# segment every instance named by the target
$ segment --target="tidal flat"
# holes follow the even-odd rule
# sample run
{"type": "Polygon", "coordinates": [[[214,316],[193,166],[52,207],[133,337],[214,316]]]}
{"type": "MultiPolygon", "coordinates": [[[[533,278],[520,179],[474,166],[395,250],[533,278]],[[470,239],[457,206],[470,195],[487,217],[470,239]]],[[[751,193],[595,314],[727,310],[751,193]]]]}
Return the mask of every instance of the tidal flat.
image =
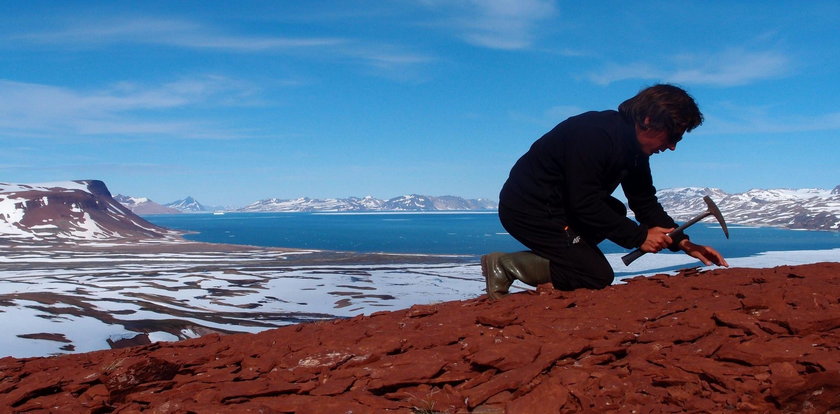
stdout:
{"type": "Polygon", "coordinates": [[[168,243],[90,243],[54,246],[0,246],[0,324],[6,332],[0,338],[0,356],[24,357],[83,352],[162,341],[171,341],[201,336],[208,333],[256,332],[289,324],[347,317],[380,311],[402,309],[416,304],[472,298],[483,292],[483,282],[477,265],[457,256],[422,256],[379,254],[359,254],[327,251],[279,249],[188,242],[168,243]]]}

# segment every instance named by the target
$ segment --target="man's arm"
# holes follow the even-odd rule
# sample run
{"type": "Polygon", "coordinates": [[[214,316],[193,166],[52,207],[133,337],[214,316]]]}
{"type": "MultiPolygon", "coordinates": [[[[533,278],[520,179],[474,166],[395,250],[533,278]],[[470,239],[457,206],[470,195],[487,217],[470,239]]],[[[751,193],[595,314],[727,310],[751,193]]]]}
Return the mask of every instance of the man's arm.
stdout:
{"type": "MultiPolygon", "coordinates": [[[[650,170],[648,157],[640,157],[637,166],[622,182],[622,188],[628,200],[628,205],[635,215],[637,221],[651,229],[658,228],[673,229],[677,227],[676,223],[665,211],[658,201],[650,170]]],[[[689,237],[683,233],[673,238],[671,242],[667,247],[674,252],[680,249],[678,244],[689,237]]],[[[648,238],[652,237],[649,233],[648,238]]]]}
{"type": "Polygon", "coordinates": [[[607,172],[616,162],[615,158],[621,155],[620,149],[616,148],[612,139],[600,128],[582,128],[569,133],[561,159],[564,167],[565,204],[570,220],[583,227],[584,231],[598,239],[607,238],[624,247],[631,248],[640,246],[646,238],[647,227],[639,225],[611,206],[605,194],[609,186],[606,182],[607,172]]]}

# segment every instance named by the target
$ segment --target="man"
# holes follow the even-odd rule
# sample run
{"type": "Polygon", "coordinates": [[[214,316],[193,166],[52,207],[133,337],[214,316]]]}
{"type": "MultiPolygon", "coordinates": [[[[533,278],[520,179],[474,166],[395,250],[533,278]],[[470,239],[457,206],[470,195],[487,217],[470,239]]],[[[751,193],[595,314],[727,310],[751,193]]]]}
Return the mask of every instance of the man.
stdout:
{"type": "Polygon", "coordinates": [[[663,209],[656,197],[648,161],[650,156],[669,149],[673,151],[684,134],[701,125],[703,118],[693,98],[680,88],[672,85],[660,84],[645,89],[621,104],[617,111],[588,112],[565,120],[535,142],[513,167],[500,193],[499,217],[506,231],[532,251],[512,253],[492,253],[481,257],[482,272],[486,280],[488,294],[493,300],[505,295],[515,279],[533,286],[550,281],[556,289],[571,290],[581,288],[600,289],[612,284],[614,273],[597,244],[606,238],[627,249],[638,248],[653,254],[665,248],[675,251],[681,250],[708,265],[729,266],[724,258],[713,248],[692,243],[687,236],[668,237],[668,233],[677,227],[674,221],[663,209]],[[638,223],[628,218],[624,204],[611,196],[620,184],[638,223]]]}

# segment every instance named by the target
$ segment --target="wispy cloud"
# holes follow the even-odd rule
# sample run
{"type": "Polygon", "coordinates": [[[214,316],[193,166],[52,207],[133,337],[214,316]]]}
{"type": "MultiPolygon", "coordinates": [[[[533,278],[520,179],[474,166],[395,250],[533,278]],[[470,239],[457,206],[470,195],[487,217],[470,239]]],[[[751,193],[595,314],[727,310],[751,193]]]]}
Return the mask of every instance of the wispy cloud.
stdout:
{"type": "Polygon", "coordinates": [[[0,134],[5,135],[36,137],[113,134],[118,135],[149,135],[179,137],[223,138],[231,135],[211,126],[209,122],[184,120],[173,122],[163,121],[143,116],[149,112],[194,107],[200,105],[240,102],[257,93],[257,89],[245,82],[218,76],[205,76],[191,79],[184,79],[160,85],[149,86],[131,83],[119,83],[103,89],[85,91],[56,86],[0,80],[0,96],[4,97],[0,102],[0,134]]]}
{"type": "Polygon", "coordinates": [[[819,114],[796,115],[777,107],[768,107],[742,106],[729,103],[717,105],[706,113],[704,125],[699,131],[704,134],[782,134],[823,131],[840,131],[840,112],[834,112],[819,114]]]}
{"type": "Polygon", "coordinates": [[[430,7],[437,8],[454,15],[447,23],[468,43],[487,48],[511,50],[529,48],[535,40],[540,21],[553,17],[556,12],[555,0],[426,0],[421,3],[430,7]]]}
{"type": "Polygon", "coordinates": [[[293,53],[303,55],[309,54],[319,59],[350,60],[381,69],[412,66],[427,63],[435,60],[432,56],[407,50],[391,44],[385,44],[380,41],[368,41],[346,37],[241,35],[236,33],[226,33],[214,27],[187,20],[146,17],[142,18],[115,18],[93,21],[73,21],[62,28],[14,35],[7,37],[17,43],[23,42],[47,46],[59,46],[63,48],[89,48],[128,44],[153,45],[210,52],[233,53],[293,53]]]}
{"type": "Polygon", "coordinates": [[[673,57],[660,64],[640,62],[633,62],[622,64],[611,63],[601,70],[588,75],[588,78],[597,84],[604,85],[623,80],[636,79],[655,80],[688,85],[734,86],[748,84],[762,80],[783,77],[791,73],[793,66],[792,60],[784,54],[776,51],[751,51],[739,49],[731,49],[720,53],[708,54],[684,54],[673,57]]]}
{"type": "Polygon", "coordinates": [[[347,39],[325,37],[240,36],[221,33],[197,23],[185,20],[180,20],[149,18],[134,18],[130,19],[115,19],[93,22],[75,22],[61,29],[15,35],[16,40],[45,44],[73,44],[83,47],[88,46],[121,43],[154,44],[188,48],[213,49],[234,52],[250,52],[320,47],[339,45],[347,42],[347,39]]]}

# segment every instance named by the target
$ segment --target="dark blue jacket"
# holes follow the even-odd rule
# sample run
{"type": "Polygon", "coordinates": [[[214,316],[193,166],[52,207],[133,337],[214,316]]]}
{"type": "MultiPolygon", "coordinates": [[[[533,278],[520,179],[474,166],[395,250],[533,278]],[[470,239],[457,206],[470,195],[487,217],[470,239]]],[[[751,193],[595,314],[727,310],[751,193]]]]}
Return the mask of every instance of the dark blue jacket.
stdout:
{"type": "Polygon", "coordinates": [[[586,112],[565,120],[532,144],[531,148],[514,165],[500,193],[500,203],[504,208],[532,216],[537,220],[545,219],[562,221],[587,240],[596,243],[606,238],[625,248],[639,247],[645,241],[648,227],[676,227],[674,220],[666,213],[656,198],[649,165],[649,156],[642,153],[635,132],[635,124],[616,111],[586,112]],[[622,204],[610,195],[621,185],[629,205],[641,225],[628,218],[622,204]]]}

